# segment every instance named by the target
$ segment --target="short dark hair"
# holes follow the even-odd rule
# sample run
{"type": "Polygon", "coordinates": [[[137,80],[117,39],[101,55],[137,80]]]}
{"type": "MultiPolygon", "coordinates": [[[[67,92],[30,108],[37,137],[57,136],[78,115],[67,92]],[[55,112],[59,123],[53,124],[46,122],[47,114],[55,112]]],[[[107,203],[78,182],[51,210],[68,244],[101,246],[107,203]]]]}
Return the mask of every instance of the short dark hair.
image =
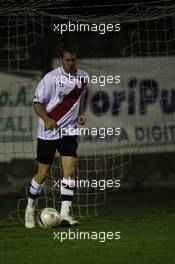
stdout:
{"type": "Polygon", "coordinates": [[[64,44],[60,49],[60,56],[63,58],[64,53],[66,52],[78,54],[78,47],[77,46],[72,44],[73,45],[69,44],[64,44]]]}

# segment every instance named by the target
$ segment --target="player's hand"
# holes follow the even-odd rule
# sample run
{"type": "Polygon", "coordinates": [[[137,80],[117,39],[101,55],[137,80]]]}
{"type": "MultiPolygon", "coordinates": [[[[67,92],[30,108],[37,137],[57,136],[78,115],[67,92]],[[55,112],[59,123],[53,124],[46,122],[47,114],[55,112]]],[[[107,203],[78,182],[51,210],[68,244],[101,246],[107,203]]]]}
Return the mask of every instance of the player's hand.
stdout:
{"type": "Polygon", "coordinates": [[[78,116],[78,124],[80,125],[84,125],[86,121],[86,117],[82,114],[78,116]]]}
{"type": "Polygon", "coordinates": [[[50,118],[49,118],[45,120],[45,127],[46,131],[48,129],[54,129],[54,128],[56,124],[54,120],[50,118]]]}

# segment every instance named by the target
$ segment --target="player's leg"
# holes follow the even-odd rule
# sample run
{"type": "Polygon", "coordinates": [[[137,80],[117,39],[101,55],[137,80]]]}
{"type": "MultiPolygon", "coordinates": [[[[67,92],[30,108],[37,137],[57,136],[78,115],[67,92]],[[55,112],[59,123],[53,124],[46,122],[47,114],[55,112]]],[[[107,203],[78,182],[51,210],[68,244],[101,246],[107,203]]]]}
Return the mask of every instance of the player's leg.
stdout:
{"type": "Polygon", "coordinates": [[[28,194],[28,200],[26,209],[25,214],[25,225],[27,228],[31,228],[35,227],[35,208],[38,196],[39,196],[42,190],[44,183],[46,177],[55,154],[56,148],[56,141],[52,140],[44,140],[38,139],[37,150],[37,160],[39,161],[37,174],[32,179],[30,188],[28,194]]]}
{"type": "Polygon", "coordinates": [[[74,218],[70,216],[70,211],[72,204],[72,200],[74,195],[75,181],[75,172],[76,168],[77,160],[75,157],[67,156],[61,156],[62,165],[63,171],[63,178],[61,186],[61,209],[60,213],[61,219],[60,226],[73,226],[78,225],[78,221],[74,220],[74,218]]]}
{"type": "Polygon", "coordinates": [[[61,211],[60,213],[62,217],[69,214],[71,206],[72,206],[72,201],[74,194],[75,180],[75,173],[77,160],[75,157],[67,156],[61,156],[62,165],[63,171],[63,177],[61,187],[61,201],[62,199],[61,206],[61,211]]]}
{"type": "Polygon", "coordinates": [[[77,162],[77,145],[78,147],[77,140],[77,136],[69,136],[62,139],[59,146],[59,150],[61,157],[62,166],[63,172],[63,177],[61,187],[61,211],[60,213],[62,220],[60,225],[64,226],[73,225],[77,225],[79,221],[76,221],[69,215],[71,206],[72,206],[72,200],[74,195],[75,183],[75,177],[77,162]]]}
{"type": "Polygon", "coordinates": [[[33,178],[31,182],[31,185],[28,194],[28,200],[26,209],[25,214],[25,227],[30,228],[36,227],[35,226],[35,208],[38,196],[39,196],[42,190],[44,183],[46,177],[50,167],[50,165],[38,163],[38,171],[36,175],[33,178]]]}
{"type": "Polygon", "coordinates": [[[45,180],[50,167],[50,165],[46,164],[39,163],[38,165],[38,169],[37,173],[33,178],[31,182],[31,185],[28,194],[28,205],[32,207],[34,207],[36,205],[36,201],[41,192],[44,185],[44,182],[45,180]]]}

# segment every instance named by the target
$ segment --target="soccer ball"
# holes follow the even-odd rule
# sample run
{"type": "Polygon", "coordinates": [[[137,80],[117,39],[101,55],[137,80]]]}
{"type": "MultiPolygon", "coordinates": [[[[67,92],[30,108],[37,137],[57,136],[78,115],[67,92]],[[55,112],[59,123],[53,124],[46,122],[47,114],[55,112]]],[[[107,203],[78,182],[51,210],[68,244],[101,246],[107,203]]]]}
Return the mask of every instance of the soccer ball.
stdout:
{"type": "Polygon", "coordinates": [[[45,208],[43,209],[39,212],[37,217],[37,221],[40,227],[45,228],[51,228],[58,227],[60,222],[60,216],[58,212],[58,211],[53,208],[45,208]]]}

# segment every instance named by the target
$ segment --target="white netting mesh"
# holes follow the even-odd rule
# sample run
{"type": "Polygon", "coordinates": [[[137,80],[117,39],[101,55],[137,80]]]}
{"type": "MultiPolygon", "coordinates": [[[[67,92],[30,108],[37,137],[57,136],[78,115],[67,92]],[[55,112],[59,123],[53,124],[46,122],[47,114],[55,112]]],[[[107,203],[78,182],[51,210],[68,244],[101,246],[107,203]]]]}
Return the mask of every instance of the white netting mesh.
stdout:
{"type": "MultiPolygon", "coordinates": [[[[108,15],[102,14],[98,15],[63,14],[64,5],[67,1],[58,1],[53,5],[52,1],[33,1],[16,3],[15,1],[4,1],[0,9],[2,16],[0,22],[1,37],[0,42],[0,60],[3,73],[1,85],[7,88],[1,90],[0,98],[1,114],[1,123],[5,129],[1,131],[1,149],[0,156],[2,161],[6,162],[13,158],[31,158],[35,156],[36,142],[35,138],[37,125],[36,117],[31,108],[31,103],[36,84],[41,76],[41,72],[25,66],[33,61],[30,50],[38,45],[39,41],[44,39],[46,32],[53,29],[53,24],[64,22],[68,20],[95,23],[93,22],[121,23],[124,29],[126,24],[131,26],[128,35],[129,45],[123,46],[123,58],[118,59],[113,58],[99,59],[89,59],[81,64],[88,66],[88,70],[92,75],[95,70],[99,74],[106,72],[124,72],[125,64],[122,64],[122,59],[127,57],[131,78],[129,88],[136,88],[138,83],[143,86],[137,91],[129,89],[123,93],[119,88],[109,94],[109,98],[102,100],[102,106],[116,98],[111,111],[117,119],[117,126],[127,124],[131,139],[130,143],[121,139],[118,142],[112,139],[107,142],[102,141],[99,149],[98,139],[92,141],[89,148],[89,141],[80,148],[80,157],[78,161],[77,178],[91,181],[94,179],[98,181],[110,179],[114,181],[123,178],[123,167],[131,161],[131,153],[140,151],[148,152],[149,142],[142,142],[136,143],[132,142],[133,136],[131,129],[133,124],[138,128],[141,122],[140,111],[148,111],[147,106],[156,101],[160,92],[156,86],[142,80],[147,68],[154,64],[160,71],[164,60],[164,70],[173,83],[173,67],[171,72],[167,64],[174,65],[173,58],[169,57],[175,54],[175,39],[174,16],[175,8],[174,4],[168,5],[168,0],[160,3],[149,5],[145,4],[121,7],[119,12],[108,15]],[[128,111],[130,115],[138,113],[133,119],[119,116],[128,111]],[[54,13],[55,5],[60,5],[60,12],[54,13]],[[132,64],[133,57],[138,59],[137,67],[132,64]],[[18,72],[22,73],[24,78],[18,76],[13,74],[18,72]],[[148,95],[144,87],[152,89],[148,95]],[[121,104],[124,99],[128,103],[121,104]],[[45,11],[44,6],[50,10],[45,11]],[[29,77],[26,81],[26,73],[29,77]],[[22,143],[18,139],[22,137],[22,143]],[[137,77],[134,75],[137,70],[137,77]],[[91,147],[91,154],[88,153],[91,147]],[[20,133],[16,131],[21,129],[20,133]],[[162,61],[161,56],[164,56],[162,61]]],[[[83,188],[77,188],[72,214],[82,216],[97,215],[97,208],[105,203],[106,195],[109,189],[101,191],[97,187],[91,188],[87,186],[83,188]]],[[[159,114],[155,111],[152,115],[153,121],[147,120],[145,126],[153,125],[160,128],[155,128],[154,136],[158,139],[160,135],[160,129],[167,129],[166,137],[161,145],[156,139],[154,144],[150,141],[153,151],[165,151],[174,149],[174,118],[159,114]],[[166,128],[173,125],[171,129],[166,128]]],[[[60,208],[60,192],[58,188],[53,188],[54,180],[61,179],[61,165],[56,162],[52,165],[51,176],[48,180],[44,191],[44,195],[39,199],[38,208],[50,206],[60,208]]],[[[160,102],[161,107],[166,111],[173,106],[173,91],[171,96],[165,90],[161,95],[160,102]]],[[[17,210],[12,215],[13,220],[22,222],[26,199],[21,199],[18,204],[17,210]]],[[[107,91],[102,87],[98,88],[92,85],[89,92],[92,99],[95,92],[99,92],[100,96],[107,91]]],[[[95,103],[92,101],[89,107],[89,114],[95,103]]],[[[100,122],[108,123],[108,115],[100,122]]],[[[101,107],[101,115],[104,115],[101,107]]]]}

